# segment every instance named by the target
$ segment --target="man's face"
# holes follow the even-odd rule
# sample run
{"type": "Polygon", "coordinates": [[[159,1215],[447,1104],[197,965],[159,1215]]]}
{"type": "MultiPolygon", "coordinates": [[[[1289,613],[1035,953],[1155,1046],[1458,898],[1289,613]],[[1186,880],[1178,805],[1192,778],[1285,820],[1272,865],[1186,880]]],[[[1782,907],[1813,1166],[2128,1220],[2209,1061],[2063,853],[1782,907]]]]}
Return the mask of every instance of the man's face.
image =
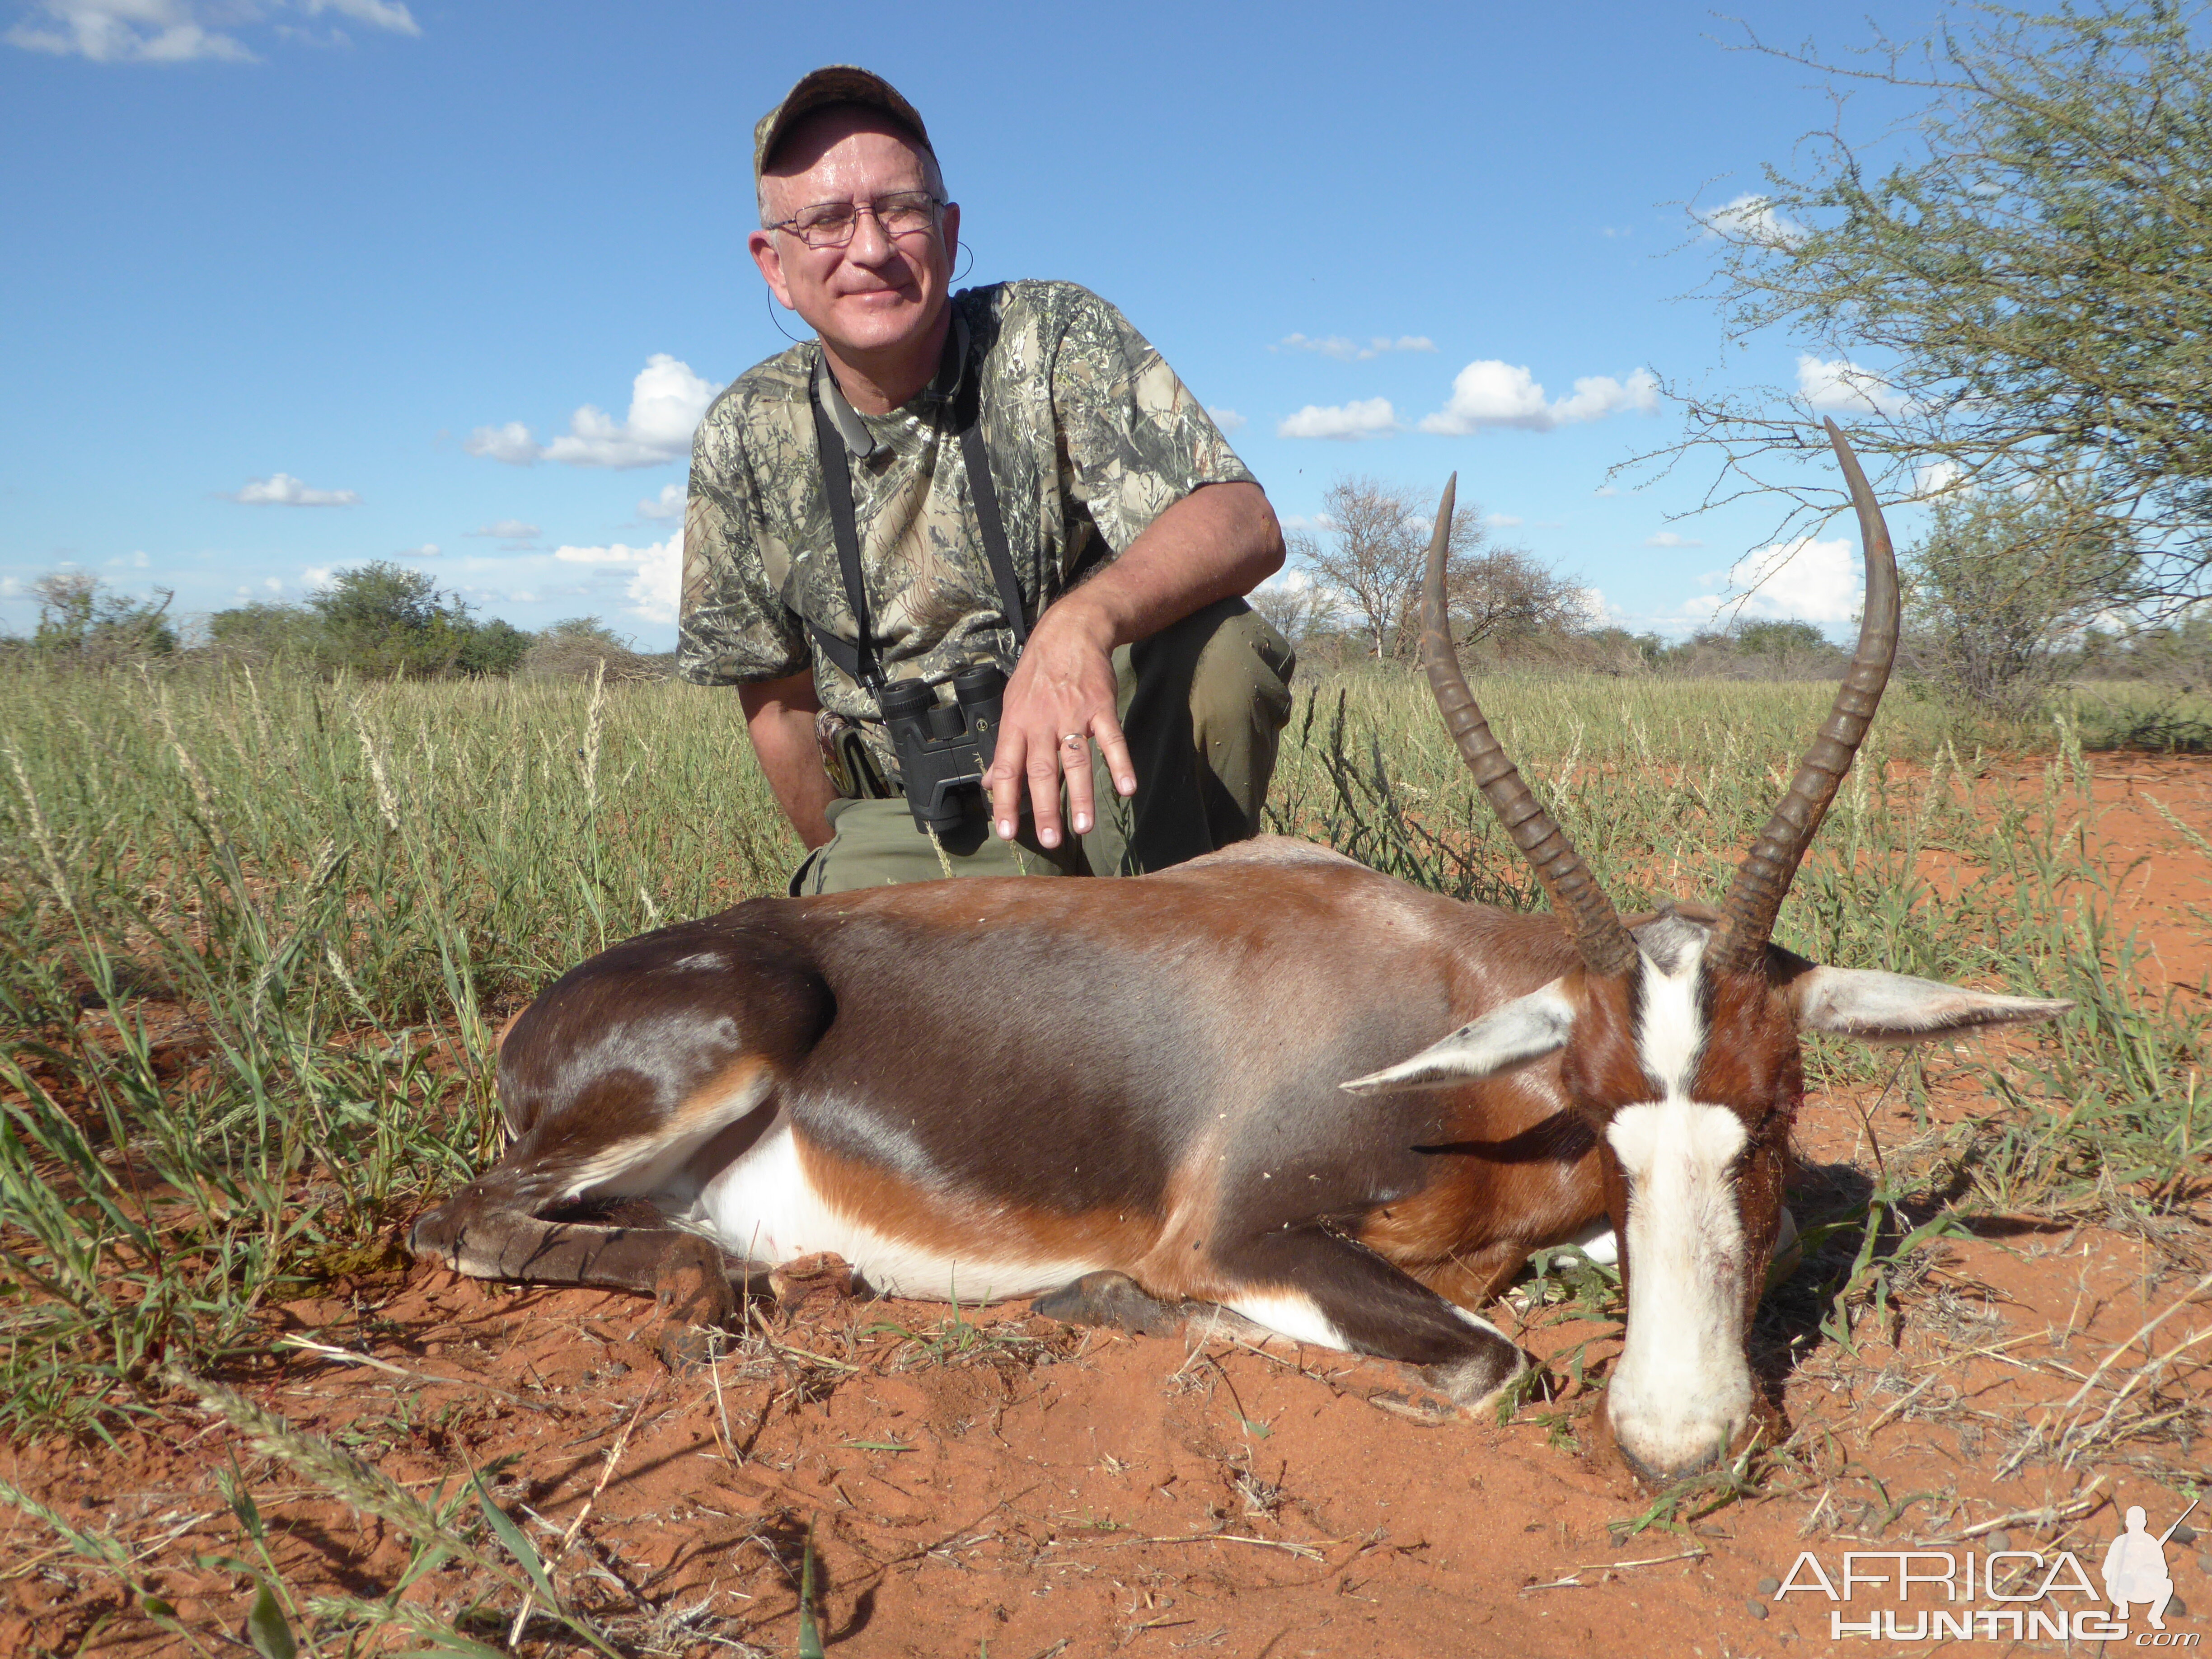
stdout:
{"type": "MultiPolygon", "coordinates": [[[[792,232],[756,231],[748,246],[777,301],[794,310],[841,356],[863,357],[926,339],[945,304],[958,227],[958,207],[945,206],[937,231],[889,238],[872,212],[858,216],[851,241],[843,247],[811,248],[792,232]]],[[[927,191],[927,174],[922,153],[896,125],[874,112],[847,106],[826,109],[802,122],[781,146],[764,181],[768,209],[777,220],[825,203],[868,204],[893,192],[927,191]]]]}

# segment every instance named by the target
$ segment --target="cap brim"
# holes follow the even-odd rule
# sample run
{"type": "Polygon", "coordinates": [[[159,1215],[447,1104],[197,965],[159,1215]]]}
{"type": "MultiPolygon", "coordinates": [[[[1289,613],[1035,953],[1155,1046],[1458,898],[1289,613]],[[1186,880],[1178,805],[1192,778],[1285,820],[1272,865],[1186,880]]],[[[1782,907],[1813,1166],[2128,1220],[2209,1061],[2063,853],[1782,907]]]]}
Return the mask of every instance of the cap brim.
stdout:
{"type": "Polygon", "coordinates": [[[833,104],[849,103],[880,109],[912,131],[926,149],[931,143],[920,113],[884,78],[854,65],[830,65],[811,71],[794,85],[783,100],[756,125],[755,171],[757,181],[778,146],[799,121],[817,109],[833,104]]]}

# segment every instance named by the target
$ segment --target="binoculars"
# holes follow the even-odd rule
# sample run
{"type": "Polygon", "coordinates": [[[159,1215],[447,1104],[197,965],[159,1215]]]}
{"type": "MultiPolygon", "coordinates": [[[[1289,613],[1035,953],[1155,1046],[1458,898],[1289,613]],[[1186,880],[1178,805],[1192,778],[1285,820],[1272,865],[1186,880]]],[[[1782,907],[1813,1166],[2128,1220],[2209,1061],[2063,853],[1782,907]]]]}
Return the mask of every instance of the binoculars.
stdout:
{"type": "Polygon", "coordinates": [[[955,702],[940,704],[933,688],[920,678],[892,681],[878,687],[875,697],[896,749],[905,796],[920,833],[935,830],[941,836],[958,829],[981,805],[981,780],[994,757],[1006,676],[993,664],[967,668],[951,680],[955,702]]]}

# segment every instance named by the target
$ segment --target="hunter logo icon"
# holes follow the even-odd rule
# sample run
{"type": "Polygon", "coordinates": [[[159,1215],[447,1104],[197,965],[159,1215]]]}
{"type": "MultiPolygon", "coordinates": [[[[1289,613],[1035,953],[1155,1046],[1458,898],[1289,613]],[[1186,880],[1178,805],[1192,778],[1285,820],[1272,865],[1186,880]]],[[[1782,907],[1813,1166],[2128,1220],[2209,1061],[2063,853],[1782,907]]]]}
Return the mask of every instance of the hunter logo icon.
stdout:
{"type": "Polygon", "coordinates": [[[1801,1592],[1827,1600],[1831,1642],[1855,1637],[1893,1643],[1934,1640],[2125,1641],[2134,1647],[2197,1647],[2198,1633],[2168,1632],[2165,1614],[2186,1614],[2167,1570],[2165,1546],[2178,1535],[2185,1545],[2195,1540],[2183,1525],[2198,1504],[2193,1501],[2161,1534],[2150,1534],[2142,1506],[2124,1510],[2125,1529],[2111,1542],[2101,1560],[2102,1595],[2083,1562],[2070,1551],[2045,1552],[2004,1546],[1985,1553],[1926,1549],[1845,1552],[1839,1573],[1832,1575],[1812,1552],[1802,1552],[1774,1593],[1778,1601],[1801,1592]],[[2146,1610],[2148,1628],[2131,1634],[2128,1623],[2133,1606],[2146,1610]]]}
{"type": "Polygon", "coordinates": [[[2167,1531],[2154,1537],[2147,1533],[2146,1511],[2140,1506],[2130,1506],[2124,1514],[2126,1530],[2109,1546],[2100,1571],[2109,1597],[2120,1620],[2127,1619],[2130,1605],[2138,1602],[2147,1605],[2148,1623],[2154,1631],[2166,1629],[2162,1615],[2173,1594],[2173,1585],[2166,1568],[2165,1545],[2197,1504],[2194,1500],[2167,1531]]]}

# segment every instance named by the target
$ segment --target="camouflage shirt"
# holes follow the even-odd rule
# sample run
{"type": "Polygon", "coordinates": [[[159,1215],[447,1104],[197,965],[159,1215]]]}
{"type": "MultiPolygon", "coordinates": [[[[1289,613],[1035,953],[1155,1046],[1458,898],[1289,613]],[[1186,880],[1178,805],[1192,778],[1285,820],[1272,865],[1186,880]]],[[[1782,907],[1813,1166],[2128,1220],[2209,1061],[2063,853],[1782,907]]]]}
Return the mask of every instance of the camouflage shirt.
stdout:
{"type": "MultiPolygon", "coordinates": [[[[981,427],[1014,568],[1031,620],[1062,590],[1128,546],[1161,512],[1203,483],[1253,480],[1214,423],[1150,344],[1108,302],[1070,283],[1018,282],[960,292],[950,302],[966,341],[962,377],[980,375],[981,427]]],[[[850,643],[858,634],[835,550],[808,390],[821,354],[809,341],[754,367],[718,398],[695,435],[684,537],[678,672],[696,684],[726,684],[784,678],[811,665],[823,708],[859,720],[888,776],[893,759],[871,696],[810,644],[808,621],[850,643]]],[[[823,371],[823,404],[847,442],[872,641],[886,678],[921,677],[937,685],[981,659],[1012,665],[1015,644],[980,536],[950,404],[927,392],[881,417],[855,411],[823,371]]]]}

